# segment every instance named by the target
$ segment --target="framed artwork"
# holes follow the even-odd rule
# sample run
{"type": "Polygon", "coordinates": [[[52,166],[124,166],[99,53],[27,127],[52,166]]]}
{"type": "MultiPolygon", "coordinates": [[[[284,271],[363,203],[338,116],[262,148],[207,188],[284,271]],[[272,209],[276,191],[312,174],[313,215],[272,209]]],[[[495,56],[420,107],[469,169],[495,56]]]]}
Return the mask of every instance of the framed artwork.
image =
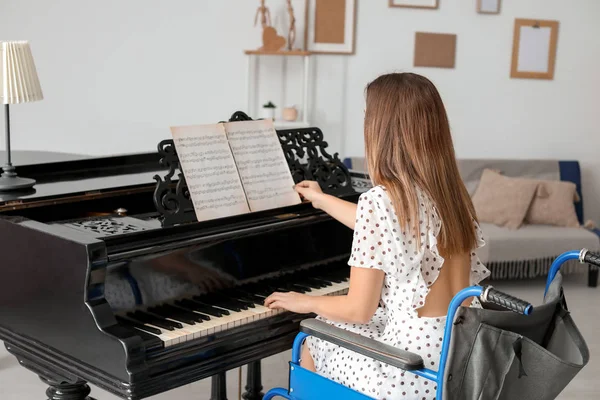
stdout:
{"type": "Polygon", "coordinates": [[[478,13],[487,14],[500,14],[501,0],[477,0],[477,9],[478,13]]]}
{"type": "Polygon", "coordinates": [[[437,9],[439,6],[439,0],[389,0],[389,7],[399,7],[412,8],[433,9],[437,9]]]}
{"type": "Polygon", "coordinates": [[[457,34],[453,34],[416,32],[415,37],[414,62],[414,67],[455,68],[457,34]]]}
{"type": "Polygon", "coordinates": [[[356,17],[357,5],[357,0],[306,0],[305,49],[313,53],[330,54],[354,54],[355,50],[356,17]]]}
{"type": "Polygon", "coordinates": [[[516,19],[514,27],[513,49],[510,78],[549,79],[553,79],[554,75],[558,36],[559,21],[546,20],[516,19]]]}

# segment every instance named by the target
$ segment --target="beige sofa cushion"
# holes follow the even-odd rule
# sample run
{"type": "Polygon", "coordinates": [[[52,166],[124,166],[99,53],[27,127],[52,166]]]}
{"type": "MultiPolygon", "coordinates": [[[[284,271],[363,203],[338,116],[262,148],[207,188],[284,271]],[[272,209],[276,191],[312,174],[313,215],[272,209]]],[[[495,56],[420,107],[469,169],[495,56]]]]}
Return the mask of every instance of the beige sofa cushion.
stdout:
{"type": "Polygon", "coordinates": [[[537,182],[529,179],[505,177],[496,172],[489,169],[485,169],[482,174],[481,179],[472,199],[477,215],[480,221],[490,223],[511,229],[518,229],[523,223],[526,215],[530,207],[538,186],[537,182]]]}
{"type": "Polygon", "coordinates": [[[525,219],[526,223],[531,224],[539,224],[552,225],[564,227],[579,227],[580,225],[575,210],[574,203],[577,199],[576,185],[572,182],[560,181],[538,180],[539,186],[537,193],[532,202],[525,219]]]}

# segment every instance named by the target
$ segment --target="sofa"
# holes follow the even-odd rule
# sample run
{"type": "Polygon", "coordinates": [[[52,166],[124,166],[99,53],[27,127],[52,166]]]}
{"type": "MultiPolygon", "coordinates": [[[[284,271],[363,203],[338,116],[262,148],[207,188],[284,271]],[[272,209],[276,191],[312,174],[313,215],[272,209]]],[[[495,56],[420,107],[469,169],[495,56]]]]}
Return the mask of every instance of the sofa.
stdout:
{"type": "MultiPolygon", "coordinates": [[[[600,230],[590,227],[584,228],[583,202],[580,165],[578,161],[539,160],[481,159],[459,159],[458,164],[462,179],[471,196],[475,194],[484,170],[500,171],[505,177],[516,177],[540,180],[553,180],[568,181],[575,184],[578,198],[573,204],[580,227],[571,227],[524,223],[517,230],[486,222],[480,223],[487,245],[480,249],[478,254],[491,272],[491,280],[512,279],[528,279],[547,275],[548,270],[552,262],[557,256],[566,251],[584,248],[594,251],[600,250],[600,230]]],[[[345,158],[344,163],[352,173],[355,187],[359,191],[367,190],[370,186],[363,158],[359,157],[345,158]]],[[[585,273],[586,269],[577,262],[569,262],[562,269],[563,274],[585,273]]],[[[595,287],[598,281],[598,268],[588,265],[588,285],[595,287]]]]}

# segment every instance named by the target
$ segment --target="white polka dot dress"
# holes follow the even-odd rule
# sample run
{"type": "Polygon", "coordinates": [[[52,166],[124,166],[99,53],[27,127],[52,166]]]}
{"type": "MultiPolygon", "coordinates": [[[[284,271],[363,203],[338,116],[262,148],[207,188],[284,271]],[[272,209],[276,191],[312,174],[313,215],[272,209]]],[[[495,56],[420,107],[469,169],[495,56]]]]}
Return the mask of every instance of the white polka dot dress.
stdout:
{"type": "MultiPolygon", "coordinates": [[[[437,279],[444,260],[438,253],[437,238],[442,224],[431,201],[418,190],[419,202],[421,244],[418,248],[415,236],[404,231],[396,219],[391,200],[383,187],[377,186],[361,195],[358,204],[352,252],[348,264],[357,267],[382,269],[386,274],[379,307],[370,322],[366,324],[354,324],[338,323],[318,318],[339,327],[421,355],[427,368],[437,372],[446,318],[418,317],[417,311],[424,303],[430,287],[437,279]]],[[[307,340],[310,353],[315,363],[316,371],[326,377],[376,399],[435,399],[436,384],[431,381],[310,336],[307,340]]],[[[477,284],[488,276],[489,272],[481,263],[474,250],[471,255],[471,284],[477,284]]],[[[475,222],[477,230],[477,248],[485,244],[479,227],[475,222]]],[[[473,302],[475,307],[480,303],[473,302]]]]}

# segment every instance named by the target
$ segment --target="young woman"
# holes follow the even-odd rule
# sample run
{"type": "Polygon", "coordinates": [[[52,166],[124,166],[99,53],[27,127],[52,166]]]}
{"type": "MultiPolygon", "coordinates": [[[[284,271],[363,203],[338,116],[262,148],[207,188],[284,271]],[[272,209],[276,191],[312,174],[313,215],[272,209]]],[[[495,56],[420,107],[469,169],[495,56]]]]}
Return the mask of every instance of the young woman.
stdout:
{"type": "MultiPolygon", "coordinates": [[[[364,133],[367,167],[375,187],[361,195],[356,205],[322,193],[316,182],[303,182],[297,185],[297,191],[315,206],[355,230],[349,264],[351,268],[349,290],[346,295],[323,297],[294,293],[273,293],[264,303],[271,308],[280,308],[299,313],[315,313],[322,319],[337,326],[421,355],[427,368],[437,370],[447,309],[452,297],[463,288],[478,283],[490,274],[480,262],[474,250],[484,244],[471,200],[458,172],[446,111],[438,91],[428,79],[410,72],[382,75],[367,86],[364,133]]],[[[303,350],[301,365],[376,399],[435,399],[436,385],[432,382],[310,336],[303,350]]]]}

